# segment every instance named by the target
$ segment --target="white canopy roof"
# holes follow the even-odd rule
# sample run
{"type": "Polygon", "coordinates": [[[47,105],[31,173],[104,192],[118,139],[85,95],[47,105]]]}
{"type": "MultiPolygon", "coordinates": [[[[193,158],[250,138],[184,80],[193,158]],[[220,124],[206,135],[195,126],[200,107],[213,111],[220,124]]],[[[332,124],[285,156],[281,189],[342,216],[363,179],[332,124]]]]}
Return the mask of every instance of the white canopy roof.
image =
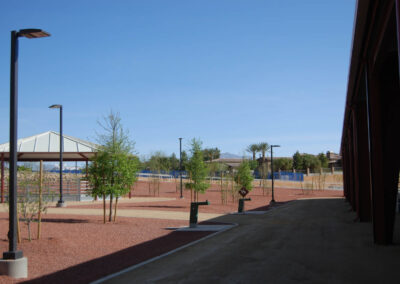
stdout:
{"type": "MultiPolygon", "coordinates": [[[[26,138],[18,139],[18,161],[37,161],[41,160],[46,161],[59,161],[60,134],[53,131],[49,131],[44,133],[39,134],[26,138]]],[[[94,156],[98,149],[99,145],[67,135],[63,135],[63,142],[64,146],[63,155],[63,160],[68,161],[85,161],[94,156]]],[[[2,155],[5,160],[9,160],[9,143],[0,144],[0,158],[2,155]]]]}

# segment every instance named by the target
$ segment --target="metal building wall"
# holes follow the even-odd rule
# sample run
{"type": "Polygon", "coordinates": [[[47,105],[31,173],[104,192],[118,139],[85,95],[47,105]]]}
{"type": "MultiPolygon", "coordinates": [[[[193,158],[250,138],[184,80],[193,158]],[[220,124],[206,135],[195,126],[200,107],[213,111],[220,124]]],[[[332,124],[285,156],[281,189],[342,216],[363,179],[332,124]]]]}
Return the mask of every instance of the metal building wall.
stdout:
{"type": "Polygon", "coordinates": [[[400,111],[399,48],[400,36],[400,0],[376,1],[366,1],[357,2],[357,10],[353,34],[352,58],[350,67],[341,150],[343,159],[344,179],[344,193],[360,221],[373,221],[374,243],[385,244],[392,244],[395,215],[395,211],[400,163],[400,111]]]}

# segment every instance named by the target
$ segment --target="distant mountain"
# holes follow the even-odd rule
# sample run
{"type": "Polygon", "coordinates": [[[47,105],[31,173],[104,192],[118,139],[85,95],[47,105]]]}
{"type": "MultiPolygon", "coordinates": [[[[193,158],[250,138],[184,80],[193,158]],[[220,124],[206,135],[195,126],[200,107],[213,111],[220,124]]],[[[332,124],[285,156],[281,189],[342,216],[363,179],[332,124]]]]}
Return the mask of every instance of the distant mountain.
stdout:
{"type": "Polygon", "coordinates": [[[230,153],[226,153],[228,152],[224,153],[221,153],[220,156],[221,159],[240,159],[243,157],[241,156],[230,153]]]}

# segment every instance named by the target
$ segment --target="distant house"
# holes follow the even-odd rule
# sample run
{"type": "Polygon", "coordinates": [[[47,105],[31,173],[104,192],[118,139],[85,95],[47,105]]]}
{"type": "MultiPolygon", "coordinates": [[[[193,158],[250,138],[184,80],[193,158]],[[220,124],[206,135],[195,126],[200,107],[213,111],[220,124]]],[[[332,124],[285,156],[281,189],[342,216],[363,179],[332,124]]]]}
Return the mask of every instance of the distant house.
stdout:
{"type": "Polygon", "coordinates": [[[326,154],[326,155],[328,159],[329,168],[335,168],[342,167],[341,156],[339,154],[329,151],[326,154]]]}
{"type": "MultiPolygon", "coordinates": [[[[237,158],[218,158],[220,159],[216,159],[212,160],[213,163],[219,163],[223,164],[227,166],[229,170],[236,169],[240,166],[239,165],[244,161],[242,160],[247,160],[249,159],[237,158]]],[[[212,161],[207,161],[206,163],[210,163],[212,161]]]]}

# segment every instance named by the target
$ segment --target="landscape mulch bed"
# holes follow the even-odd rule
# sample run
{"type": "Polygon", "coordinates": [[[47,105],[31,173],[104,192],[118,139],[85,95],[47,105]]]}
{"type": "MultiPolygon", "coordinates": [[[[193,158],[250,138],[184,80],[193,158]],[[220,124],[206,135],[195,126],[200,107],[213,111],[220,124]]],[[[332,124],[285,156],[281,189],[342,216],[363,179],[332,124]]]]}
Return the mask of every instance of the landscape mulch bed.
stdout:
{"type": "MultiPolygon", "coordinates": [[[[18,249],[23,250],[24,256],[28,256],[28,279],[16,281],[6,276],[0,276],[0,283],[14,283],[18,282],[37,283],[87,283],[164,253],[210,234],[212,232],[182,232],[167,230],[168,227],[188,226],[186,221],[132,218],[118,218],[116,223],[103,224],[102,216],[50,215],[45,215],[42,226],[42,236],[40,240],[36,240],[37,230],[37,223],[32,224],[32,236],[34,240],[28,242],[27,227],[21,223],[21,234],[23,238],[22,243],[18,245],[18,249]]],[[[0,216],[0,248],[3,252],[8,251],[8,241],[6,237],[8,229],[8,215],[3,213],[0,216]]]]}

